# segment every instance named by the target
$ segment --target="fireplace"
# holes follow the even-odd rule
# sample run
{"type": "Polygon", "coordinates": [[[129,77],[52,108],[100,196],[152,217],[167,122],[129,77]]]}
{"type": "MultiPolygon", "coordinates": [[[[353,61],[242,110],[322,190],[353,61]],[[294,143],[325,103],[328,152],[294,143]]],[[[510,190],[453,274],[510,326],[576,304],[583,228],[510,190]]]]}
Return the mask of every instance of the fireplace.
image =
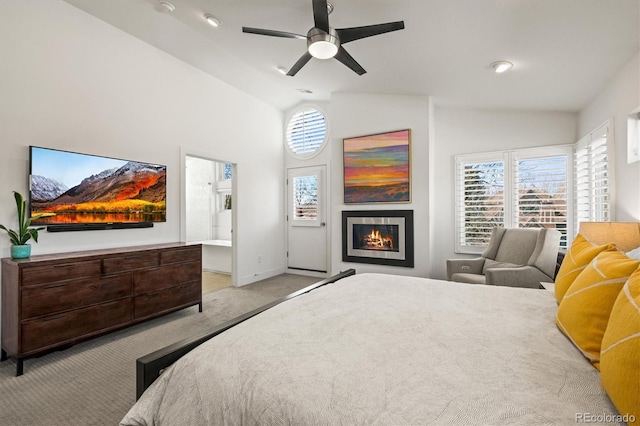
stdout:
{"type": "Polygon", "coordinates": [[[413,210],[383,210],[381,211],[342,211],[343,233],[343,261],[348,262],[371,263],[377,264],[410,267],[414,267],[413,226],[413,210]]]}

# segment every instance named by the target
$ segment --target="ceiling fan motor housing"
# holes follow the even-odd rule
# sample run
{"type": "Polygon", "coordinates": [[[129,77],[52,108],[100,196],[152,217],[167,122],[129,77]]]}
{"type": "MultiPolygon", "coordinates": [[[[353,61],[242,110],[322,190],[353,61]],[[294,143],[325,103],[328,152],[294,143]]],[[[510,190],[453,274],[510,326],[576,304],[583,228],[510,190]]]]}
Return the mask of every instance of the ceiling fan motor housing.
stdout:
{"type": "Polygon", "coordinates": [[[336,32],[333,28],[329,28],[329,33],[314,27],[307,33],[307,47],[310,54],[314,57],[320,59],[328,59],[333,57],[337,54],[340,44],[339,38],[336,32]]]}

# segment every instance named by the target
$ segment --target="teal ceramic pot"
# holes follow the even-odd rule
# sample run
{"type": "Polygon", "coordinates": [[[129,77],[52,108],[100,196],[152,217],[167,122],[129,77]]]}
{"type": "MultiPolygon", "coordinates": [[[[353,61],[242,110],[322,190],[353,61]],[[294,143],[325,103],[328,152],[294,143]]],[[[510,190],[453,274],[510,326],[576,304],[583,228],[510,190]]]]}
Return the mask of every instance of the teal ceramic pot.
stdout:
{"type": "Polygon", "coordinates": [[[15,259],[21,259],[30,257],[31,251],[31,246],[30,244],[26,244],[24,245],[13,245],[10,247],[11,251],[11,257],[15,259]]]}

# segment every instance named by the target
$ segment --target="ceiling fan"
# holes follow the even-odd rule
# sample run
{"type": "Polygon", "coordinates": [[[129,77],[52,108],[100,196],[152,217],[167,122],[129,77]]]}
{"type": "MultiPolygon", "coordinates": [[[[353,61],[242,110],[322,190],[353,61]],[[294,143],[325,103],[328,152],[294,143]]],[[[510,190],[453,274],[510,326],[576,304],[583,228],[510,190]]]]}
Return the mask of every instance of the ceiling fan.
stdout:
{"type": "Polygon", "coordinates": [[[286,38],[307,39],[307,50],[289,70],[287,76],[293,76],[313,57],[320,59],[328,59],[334,57],[359,75],[366,73],[363,67],[346,51],[342,45],[352,41],[385,33],[404,29],[404,21],[399,21],[381,24],[339,29],[330,28],[328,17],[334,7],[325,0],[312,0],[314,20],[314,27],[309,30],[306,36],[288,32],[247,27],[243,27],[243,32],[247,33],[286,38]]]}

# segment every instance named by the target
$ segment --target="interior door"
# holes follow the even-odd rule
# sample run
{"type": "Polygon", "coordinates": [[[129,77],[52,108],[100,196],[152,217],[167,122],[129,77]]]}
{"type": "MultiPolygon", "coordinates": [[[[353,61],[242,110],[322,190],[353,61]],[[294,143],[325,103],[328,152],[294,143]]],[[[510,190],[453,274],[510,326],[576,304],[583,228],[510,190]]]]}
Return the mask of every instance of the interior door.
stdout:
{"type": "Polygon", "coordinates": [[[288,269],[325,273],[327,272],[327,256],[326,195],[326,166],[321,166],[288,169],[287,178],[287,247],[288,251],[287,260],[288,269]]]}

